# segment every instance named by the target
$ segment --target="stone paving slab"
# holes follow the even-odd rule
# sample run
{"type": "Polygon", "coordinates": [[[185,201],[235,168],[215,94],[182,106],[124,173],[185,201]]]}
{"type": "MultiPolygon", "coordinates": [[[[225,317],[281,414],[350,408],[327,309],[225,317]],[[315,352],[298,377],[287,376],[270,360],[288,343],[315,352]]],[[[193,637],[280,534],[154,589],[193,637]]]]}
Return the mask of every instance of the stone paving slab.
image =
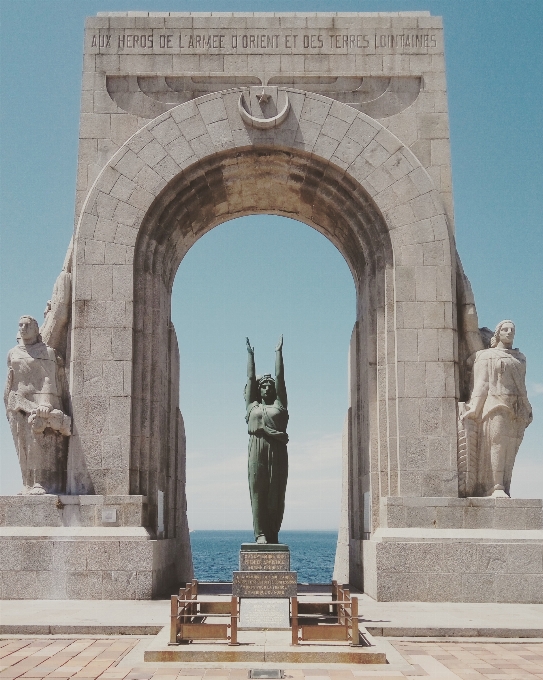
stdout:
{"type": "Polygon", "coordinates": [[[112,635],[126,634],[135,635],[156,635],[169,619],[169,600],[117,600],[104,602],[99,600],[5,600],[0,602],[0,634],[58,634],[77,633],[87,635],[103,634],[112,635]]]}

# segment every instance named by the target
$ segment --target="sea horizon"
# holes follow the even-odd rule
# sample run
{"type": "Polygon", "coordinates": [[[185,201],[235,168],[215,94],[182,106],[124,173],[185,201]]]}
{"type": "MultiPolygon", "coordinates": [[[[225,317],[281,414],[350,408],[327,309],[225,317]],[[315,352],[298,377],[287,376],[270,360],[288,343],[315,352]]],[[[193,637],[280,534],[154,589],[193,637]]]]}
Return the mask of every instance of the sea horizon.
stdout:
{"type": "MultiPolygon", "coordinates": [[[[254,542],[253,530],[219,530],[193,529],[190,534],[195,576],[200,582],[232,582],[232,571],[239,569],[239,552],[242,543],[254,542]]],[[[331,581],[334,563],[338,530],[285,530],[280,532],[279,541],[289,546],[291,557],[291,570],[298,572],[298,583],[326,583],[331,581]]]]}

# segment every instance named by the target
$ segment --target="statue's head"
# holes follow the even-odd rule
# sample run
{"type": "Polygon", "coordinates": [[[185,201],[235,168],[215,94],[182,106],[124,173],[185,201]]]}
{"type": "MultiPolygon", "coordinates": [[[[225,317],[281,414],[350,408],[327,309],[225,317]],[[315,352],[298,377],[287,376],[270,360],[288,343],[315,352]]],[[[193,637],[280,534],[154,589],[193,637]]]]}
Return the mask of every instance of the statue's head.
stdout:
{"type": "Polygon", "coordinates": [[[41,340],[38,323],[35,318],[28,315],[24,315],[19,318],[17,340],[26,345],[34,344],[41,340]]]}
{"type": "Polygon", "coordinates": [[[490,345],[492,348],[497,347],[500,343],[507,348],[511,348],[513,343],[515,332],[515,324],[510,320],[503,320],[497,325],[491,340],[490,345]]]}
{"type": "Polygon", "coordinates": [[[261,376],[257,376],[257,384],[258,390],[259,402],[263,402],[267,404],[270,404],[274,402],[276,398],[275,381],[270,374],[265,374],[261,376]]]}

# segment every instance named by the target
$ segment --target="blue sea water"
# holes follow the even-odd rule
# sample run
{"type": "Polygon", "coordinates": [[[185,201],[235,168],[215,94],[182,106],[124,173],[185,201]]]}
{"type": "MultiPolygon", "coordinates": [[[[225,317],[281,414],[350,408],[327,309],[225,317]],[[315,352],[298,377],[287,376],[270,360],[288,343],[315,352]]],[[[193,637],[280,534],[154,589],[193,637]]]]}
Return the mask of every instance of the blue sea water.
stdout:
{"type": "MultiPolygon", "coordinates": [[[[199,581],[208,581],[231,582],[232,572],[239,569],[239,552],[241,543],[255,541],[251,531],[204,531],[194,530],[190,535],[195,574],[199,581]]],[[[332,578],[337,538],[337,531],[280,531],[280,541],[288,545],[291,553],[291,569],[298,572],[298,583],[329,583],[332,578]]]]}

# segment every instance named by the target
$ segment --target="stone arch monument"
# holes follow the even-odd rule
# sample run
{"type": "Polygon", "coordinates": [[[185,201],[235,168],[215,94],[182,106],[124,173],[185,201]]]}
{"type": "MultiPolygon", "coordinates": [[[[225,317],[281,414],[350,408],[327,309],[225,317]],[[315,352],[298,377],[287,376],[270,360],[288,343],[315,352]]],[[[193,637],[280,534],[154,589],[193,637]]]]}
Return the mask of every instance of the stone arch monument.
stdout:
{"type": "MultiPolygon", "coordinates": [[[[71,311],[56,327],[66,346],[73,427],[69,442],[66,496],[61,494],[56,516],[49,495],[20,500],[40,505],[52,523],[106,527],[111,554],[66,574],[61,597],[88,597],[85,587],[99,597],[145,597],[169,591],[192,573],[186,516],[183,419],[179,410],[179,353],[170,314],[171,291],[177,267],[196,240],[222,222],[243,215],[266,212],[296,218],[321,232],[341,251],[352,272],[357,292],[356,322],[350,348],[350,403],[344,449],[346,523],[338,549],[337,574],[378,599],[500,601],[500,570],[485,574],[485,594],[475,585],[481,557],[489,541],[476,539],[473,529],[541,529],[541,501],[463,497],[473,461],[459,444],[458,403],[469,399],[469,357],[483,346],[471,292],[456,252],[452,210],[448,124],[441,20],[424,12],[395,14],[219,15],[108,13],[86,20],[76,227],[64,270],[71,275],[71,311]]],[[[503,535],[496,541],[497,551],[514,551],[516,544],[503,535]]],[[[506,601],[531,601],[524,585],[518,592],[506,601]]],[[[89,552],[105,537],[83,539],[89,552]]],[[[534,590],[542,574],[531,581],[534,590]]]]}

